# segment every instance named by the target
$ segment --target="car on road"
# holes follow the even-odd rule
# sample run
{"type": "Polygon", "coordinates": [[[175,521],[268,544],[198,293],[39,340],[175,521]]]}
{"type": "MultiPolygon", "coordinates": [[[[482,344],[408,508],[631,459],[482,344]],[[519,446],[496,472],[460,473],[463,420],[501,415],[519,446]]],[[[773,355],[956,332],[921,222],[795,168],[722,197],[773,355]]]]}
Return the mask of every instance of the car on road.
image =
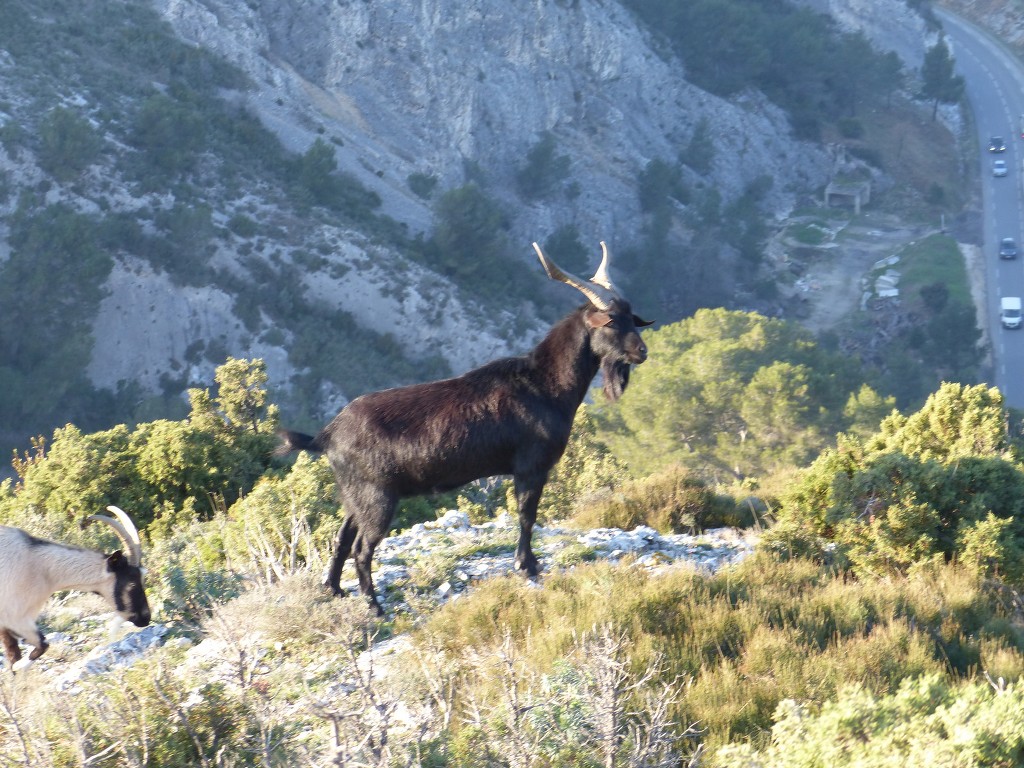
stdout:
{"type": "Polygon", "coordinates": [[[1002,259],[1015,259],[1018,254],[1018,249],[1014,238],[1008,237],[1001,239],[999,249],[999,257],[1002,259]]]}
{"type": "Polygon", "coordinates": [[[996,153],[1006,151],[1006,146],[1005,142],[1001,136],[991,136],[989,142],[988,151],[996,153]]]}
{"type": "Polygon", "coordinates": [[[992,173],[996,177],[1005,177],[1008,172],[1008,167],[1006,161],[1002,159],[997,159],[993,161],[992,173]]]}
{"type": "Polygon", "coordinates": [[[1000,304],[1000,319],[1001,323],[1004,328],[1013,329],[1020,328],[1022,321],[1022,305],[1020,297],[1002,297],[1000,304]]]}

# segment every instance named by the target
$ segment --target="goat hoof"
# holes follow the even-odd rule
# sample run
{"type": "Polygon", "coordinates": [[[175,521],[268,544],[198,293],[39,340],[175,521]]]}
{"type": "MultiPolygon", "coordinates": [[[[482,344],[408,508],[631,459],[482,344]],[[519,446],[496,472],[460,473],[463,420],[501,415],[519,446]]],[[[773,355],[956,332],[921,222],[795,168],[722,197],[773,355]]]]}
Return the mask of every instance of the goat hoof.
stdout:
{"type": "Polygon", "coordinates": [[[33,651],[29,654],[29,660],[33,661],[37,659],[44,653],[49,649],[49,645],[44,639],[39,646],[34,647],[33,651]]]}
{"type": "Polygon", "coordinates": [[[534,557],[532,560],[520,561],[516,561],[516,567],[518,570],[523,571],[525,575],[531,578],[538,576],[539,572],[539,565],[537,560],[534,557]]]}
{"type": "Polygon", "coordinates": [[[34,659],[30,658],[22,658],[11,666],[12,673],[22,671],[28,668],[34,663],[34,659]]]}

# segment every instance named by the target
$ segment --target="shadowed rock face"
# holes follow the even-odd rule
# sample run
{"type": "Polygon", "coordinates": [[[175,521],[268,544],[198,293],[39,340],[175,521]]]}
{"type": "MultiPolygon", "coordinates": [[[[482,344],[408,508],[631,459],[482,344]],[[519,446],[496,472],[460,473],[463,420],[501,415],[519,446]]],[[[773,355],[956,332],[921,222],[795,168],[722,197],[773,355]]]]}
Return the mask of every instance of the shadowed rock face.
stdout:
{"type": "Polygon", "coordinates": [[[794,4],[805,6],[815,11],[831,16],[845,32],[862,32],[879,51],[895,51],[909,69],[920,68],[926,47],[928,31],[924,19],[903,0],[794,0],[794,4]]]}
{"type": "MultiPolygon", "coordinates": [[[[785,114],[751,91],[727,102],[689,85],[683,65],[667,55],[617,2],[472,0],[455,5],[440,0],[361,2],[262,0],[259,4],[226,0],[156,0],[155,7],[181,38],[219,54],[248,74],[251,86],[224,96],[255,114],[294,152],[304,152],[320,137],[335,151],[338,167],[381,196],[380,212],[406,225],[411,235],[431,232],[437,194],[465,183],[474,172],[486,178],[487,192],[503,206],[511,250],[530,262],[529,243],[571,223],[585,239],[601,238],[622,249],[643,240],[636,179],[652,159],[673,163],[702,120],[712,126],[715,142],[713,165],[705,177],[684,167],[685,183],[717,190],[726,206],[759,177],[773,179],[765,205],[776,214],[788,212],[800,194],[823,185],[833,162],[822,148],[795,141],[785,114]],[[535,205],[518,194],[516,179],[530,150],[547,131],[555,138],[557,155],[570,158],[570,186],[535,205]],[[424,200],[410,189],[410,174],[436,177],[435,200],[424,200]]],[[[264,234],[255,248],[228,233],[209,242],[210,264],[242,282],[251,278],[239,250],[247,244],[251,261],[290,263],[294,252],[324,254],[326,268],[304,266],[303,291],[425,357],[442,357],[456,374],[491,358],[528,349],[545,326],[521,306],[494,311],[439,285],[438,276],[366,236],[329,221],[297,222],[261,189],[244,189],[242,199],[206,201],[218,226],[243,207],[248,217],[288,235],[264,234]]],[[[137,379],[146,393],[159,392],[161,380],[208,381],[222,354],[266,359],[272,382],[288,382],[296,372],[288,361],[288,332],[252,310],[242,321],[235,296],[216,288],[182,287],[120,252],[93,330],[96,343],[88,375],[102,388],[137,379]]],[[[104,177],[106,165],[98,164],[90,178],[115,213],[164,208],[171,200],[148,200],[104,177]]],[[[28,150],[20,160],[0,156],[0,167],[14,190],[37,185],[43,176],[28,150]]],[[[21,104],[21,96],[0,59],[0,74],[10,104],[21,104]]],[[[338,387],[321,395],[323,413],[333,412],[346,393],[338,387]]],[[[903,14],[884,14],[902,25],[903,14]]],[[[9,247],[0,237],[0,260],[9,247]]]]}
{"type": "MultiPolygon", "coordinates": [[[[435,176],[437,193],[465,184],[467,163],[486,176],[488,193],[507,211],[507,241],[530,262],[529,243],[571,223],[584,235],[627,245],[643,240],[636,179],[652,159],[673,161],[703,119],[714,128],[714,160],[707,178],[685,168],[688,184],[714,187],[727,205],[760,176],[774,179],[766,204],[779,213],[788,211],[800,191],[821,187],[832,161],[821,148],[794,141],[785,115],[757,94],[748,93],[730,103],[687,84],[684,67],[653,48],[647,35],[618,3],[473,0],[457,7],[435,0],[411,5],[397,0],[363,3],[207,0],[161,0],[156,6],[180,37],[222,55],[250,75],[252,89],[228,95],[260,118],[292,152],[305,152],[318,137],[330,143],[339,168],[381,196],[380,212],[408,226],[410,233],[431,232],[435,200],[425,200],[410,190],[409,175],[435,176]],[[575,195],[553,194],[537,206],[521,198],[515,181],[529,151],[547,130],[555,139],[557,155],[569,157],[575,195]]],[[[364,236],[326,221],[306,229],[289,223],[287,241],[269,241],[247,258],[267,260],[276,252],[286,264],[294,251],[326,253],[325,267],[302,266],[306,297],[343,311],[376,332],[389,334],[413,354],[443,358],[455,374],[495,357],[522,352],[538,339],[545,326],[522,307],[477,307],[428,270],[364,236]]],[[[145,391],[158,391],[162,379],[210,380],[217,361],[189,351],[213,348],[238,357],[263,357],[272,382],[288,382],[296,372],[288,359],[287,327],[275,334],[268,318],[238,318],[236,298],[216,287],[183,286],[120,253],[94,326],[95,345],[89,375],[97,386],[114,389],[121,380],[137,380],[145,391]]],[[[211,264],[243,279],[248,270],[239,254],[242,244],[228,237],[215,239],[211,264]]],[[[263,223],[291,219],[253,189],[247,199],[248,216],[263,223]]],[[[318,403],[326,415],[346,400],[343,381],[318,403]]]]}
{"type": "Polygon", "coordinates": [[[687,84],[681,63],[663,56],[620,4],[476,0],[456,6],[437,0],[410,4],[395,0],[373,3],[308,2],[299,7],[281,0],[260,3],[256,9],[226,0],[164,0],[162,12],[182,36],[218,51],[251,74],[258,92],[251,100],[290,147],[303,151],[317,135],[340,137],[339,166],[356,174],[384,198],[384,210],[417,230],[429,226],[430,208],[409,191],[405,181],[412,171],[437,174],[442,190],[464,182],[464,160],[474,161],[485,171],[490,185],[512,187],[515,172],[542,131],[554,132],[560,152],[572,157],[572,176],[582,191],[577,201],[553,199],[512,227],[528,241],[551,227],[537,215],[559,222],[572,210],[581,232],[597,232],[613,241],[633,239],[641,226],[635,188],[636,175],[654,158],[673,160],[702,117],[714,125],[717,149],[713,183],[727,201],[739,195],[751,181],[765,174],[773,176],[773,206],[786,209],[793,189],[820,184],[829,165],[823,152],[792,140],[785,116],[761,98],[750,94],[731,104],[687,84]]]}

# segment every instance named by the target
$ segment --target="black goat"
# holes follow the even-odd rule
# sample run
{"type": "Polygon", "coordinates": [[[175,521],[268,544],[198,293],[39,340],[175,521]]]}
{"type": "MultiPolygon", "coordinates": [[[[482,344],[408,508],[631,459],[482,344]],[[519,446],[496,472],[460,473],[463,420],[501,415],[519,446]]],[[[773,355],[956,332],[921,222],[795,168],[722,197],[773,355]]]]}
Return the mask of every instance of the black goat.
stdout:
{"type": "Polygon", "coordinates": [[[636,327],[650,325],[636,316],[608,277],[608,250],[602,241],[602,264],[590,282],[564,272],[546,257],[535,242],[534,247],[549,277],[579,289],[590,301],[561,320],[528,355],[492,361],[459,377],[366,394],[353,400],[316,437],[282,430],[278,456],[302,449],[325,453],[333,470],[345,515],[326,582],[340,595],[340,575],[347,556],[353,555],[361,591],[381,614],[371,577],[371,563],[375,548],[388,531],[399,498],[449,490],[483,477],[512,474],[519,511],[520,532],[515,565],[532,577],[538,573],[538,562],[530,547],[540,497],[550,471],[565,451],[576,412],[600,369],[606,397],[614,402],[627,387],[631,364],[643,363],[648,353],[636,327]]]}

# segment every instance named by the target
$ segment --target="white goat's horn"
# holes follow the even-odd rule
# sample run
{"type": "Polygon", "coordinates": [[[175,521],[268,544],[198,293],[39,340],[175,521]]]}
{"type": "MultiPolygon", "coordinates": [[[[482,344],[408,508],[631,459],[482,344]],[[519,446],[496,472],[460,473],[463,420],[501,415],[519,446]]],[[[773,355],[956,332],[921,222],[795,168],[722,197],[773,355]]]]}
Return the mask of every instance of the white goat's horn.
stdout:
{"type": "Polygon", "coordinates": [[[111,526],[123,541],[128,550],[130,564],[136,567],[141,567],[141,541],[138,531],[126,513],[118,507],[111,505],[106,508],[115,515],[116,519],[106,515],[96,514],[88,516],[86,520],[95,520],[104,522],[111,526]]]}
{"type": "Polygon", "coordinates": [[[600,265],[590,281],[606,288],[621,297],[621,293],[610,279],[610,275],[608,270],[610,261],[610,254],[605,242],[601,240],[600,244],[602,251],[602,259],[600,265]]]}
{"type": "MultiPolygon", "coordinates": [[[[599,310],[606,311],[610,310],[613,302],[618,298],[618,294],[615,290],[597,282],[587,281],[563,270],[544,255],[539,245],[534,241],[533,246],[549,278],[567,284],[581,291],[599,310]]],[[[603,260],[595,279],[605,270],[605,261],[603,260]]]]}

